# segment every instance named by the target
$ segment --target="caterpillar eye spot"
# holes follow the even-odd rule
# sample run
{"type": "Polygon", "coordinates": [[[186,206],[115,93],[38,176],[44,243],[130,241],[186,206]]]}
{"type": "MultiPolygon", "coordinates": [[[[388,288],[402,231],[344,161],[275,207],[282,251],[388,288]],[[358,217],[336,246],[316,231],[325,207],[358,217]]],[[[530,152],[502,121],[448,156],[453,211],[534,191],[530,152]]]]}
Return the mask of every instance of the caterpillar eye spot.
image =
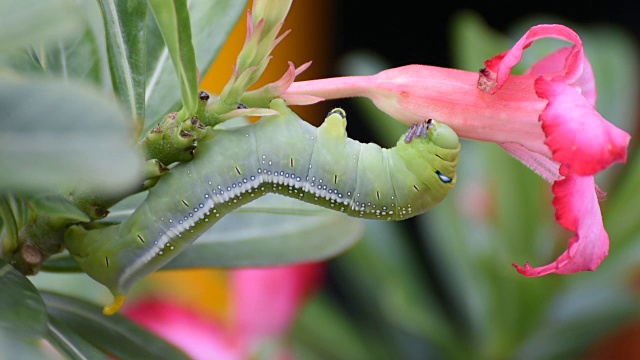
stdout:
{"type": "Polygon", "coordinates": [[[448,183],[452,182],[452,178],[446,176],[439,171],[436,171],[436,173],[440,180],[444,183],[448,183]]]}

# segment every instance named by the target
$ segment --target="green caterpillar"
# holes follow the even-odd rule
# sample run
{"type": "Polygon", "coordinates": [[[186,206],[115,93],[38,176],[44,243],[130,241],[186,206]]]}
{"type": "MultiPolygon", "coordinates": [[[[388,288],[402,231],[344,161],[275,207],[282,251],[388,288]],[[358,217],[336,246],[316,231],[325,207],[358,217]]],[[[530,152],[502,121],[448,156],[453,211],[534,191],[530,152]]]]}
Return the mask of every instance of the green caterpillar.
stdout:
{"type": "Polygon", "coordinates": [[[280,114],[266,117],[254,124],[228,130],[214,130],[199,144],[194,161],[177,166],[162,177],[134,213],[121,224],[88,231],[78,225],[67,230],[65,246],[87,274],[110,289],[114,297],[114,303],[104,308],[104,314],[113,314],[122,306],[125,294],[133,283],[163,266],[176,256],[182,247],[191,243],[225,214],[267,193],[275,193],[295,198],[358,217],[391,220],[401,220],[423,213],[440,202],[454,186],[460,143],[454,131],[446,125],[430,120],[412,126],[393,149],[383,149],[375,144],[358,142],[347,137],[345,112],[339,108],[331,111],[319,129],[302,120],[280,100],[274,100],[270,106],[280,114]]]}

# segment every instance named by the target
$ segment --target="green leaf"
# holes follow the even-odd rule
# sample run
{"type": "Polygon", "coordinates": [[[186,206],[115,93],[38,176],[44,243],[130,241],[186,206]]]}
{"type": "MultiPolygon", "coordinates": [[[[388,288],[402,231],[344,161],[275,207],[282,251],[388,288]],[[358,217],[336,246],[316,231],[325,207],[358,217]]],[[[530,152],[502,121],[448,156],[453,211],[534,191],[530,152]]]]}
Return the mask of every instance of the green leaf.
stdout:
{"type": "Polygon", "coordinates": [[[213,266],[220,267],[261,266],[285,264],[326,259],[335,256],[350,247],[361,238],[363,231],[363,222],[340,213],[278,195],[267,195],[224,217],[192,245],[188,247],[164,268],[179,268],[213,266]]]}
{"type": "Polygon", "coordinates": [[[57,272],[80,272],[81,270],[76,260],[72,257],[66,251],[63,253],[55,254],[43,263],[41,269],[42,271],[57,272]]]}
{"type": "Polygon", "coordinates": [[[17,336],[39,337],[45,333],[47,324],[47,317],[44,303],[37,290],[34,286],[26,277],[0,258],[0,329],[5,329],[17,336]]]}
{"type": "Polygon", "coordinates": [[[46,335],[46,340],[62,354],[71,359],[110,359],[107,355],[81,337],[78,333],[72,330],[59,321],[54,317],[49,317],[48,331],[46,335]]]}
{"type": "MultiPolygon", "coordinates": [[[[306,353],[312,353],[316,355],[318,359],[334,359],[338,360],[359,359],[383,359],[390,355],[382,350],[380,344],[371,344],[364,332],[357,328],[356,324],[350,321],[349,314],[344,313],[330,298],[321,295],[313,297],[304,307],[294,323],[292,334],[295,343],[301,343],[307,348],[306,353]]],[[[308,358],[304,356],[296,356],[296,358],[308,358]]],[[[303,355],[296,352],[296,355],[303,355]]]]}
{"type": "Polygon", "coordinates": [[[0,194],[0,223],[4,229],[0,228],[0,239],[2,243],[2,247],[0,253],[11,254],[15,252],[22,240],[20,232],[29,221],[29,215],[28,208],[25,201],[11,193],[0,194]]]}
{"type": "MultiPolygon", "coordinates": [[[[246,0],[190,0],[188,6],[190,15],[193,46],[195,50],[196,62],[202,78],[225,43],[228,36],[242,14],[247,2],[246,0]]],[[[155,22],[147,22],[147,65],[146,114],[145,129],[147,130],[154,126],[168,113],[179,109],[179,101],[180,95],[174,68],[169,60],[168,52],[161,39],[155,22]]]]}
{"type": "Polygon", "coordinates": [[[414,240],[406,230],[402,223],[367,220],[365,236],[361,242],[343,256],[336,260],[337,268],[341,270],[345,291],[352,291],[354,297],[361,296],[360,301],[366,302],[363,310],[369,309],[370,318],[379,317],[404,331],[448,350],[450,354],[463,355],[459,345],[456,341],[455,332],[446,318],[444,306],[438,302],[438,296],[435,288],[422,273],[416,255],[408,245],[414,240]]]}
{"type": "Polygon", "coordinates": [[[99,3],[103,16],[110,70],[114,91],[123,106],[128,110],[136,124],[143,121],[145,108],[144,99],[145,69],[145,24],[147,7],[145,2],[137,0],[100,0],[99,3]]]}
{"type": "MultiPolygon", "coordinates": [[[[323,260],[334,256],[346,250],[360,239],[364,230],[364,223],[359,219],[347,216],[341,213],[278,195],[270,194],[254,201],[231,213],[226,215],[172,261],[164,268],[219,267],[259,266],[286,264],[307,261],[323,260]]],[[[45,270],[62,272],[79,271],[77,263],[67,254],[61,254],[50,259],[42,265],[45,270]]],[[[113,208],[113,212],[105,220],[110,221],[114,220],[123,221],[144,198],[139,194],[124,200],[113,208]]]]}
{"type": "Polygon", "coordinates": [[[0,52],[0,68],[4,68],[24,74],[33,74],[39,76],[43,75],[44,72],[40,64],[34,51],[20,50],[13,50],[4,53],[0,52]]]}
{"type": "Polygon", "coordinates": [[[39,64],[45,72],[56,75],[65,79],[80,79],[84,81],[90,82],[97,86],[101,86],[101,62],[100,51],[98,47],[98,42],[90,27],[86,27],[75,36],[64,39],[48,45],[39,47],[35,52],[38,59],[39,64]]]}
{"type": "Polygon", "coordinates": [[[43,194],[29,198],[30,205],[38,212],[45,215],[65,219],[71,222],[88,222],[91,220],[89,216],[81,210],[70,200],[59,194],[43,194]]]}
{"type": "Polygon", "coordinates": [[[72,2],[59,0],[46,1],[30,0],[3,0],[0,4],[0,52],[15,49],[21,49],[35,44],[57,40],[82,28],[81,21],[81,15],[72,2]]]}
{"type": "Polygon", "coordinates": [[[15,333],[10,329],[0,327],[0,349],[2,349],[2,359],[53,359],[55,355],[59,355],[49,349],[42,346],[41,339],[37,338],[27,338],[15,333]]]}
{"type": "Polygon", "coordinates": [[[640,233],[640,220],[637,215],[638,204],[640,201],[640,193],[637,186],[640,180],[640,152],[636,151],[634,154],[630,154],[630,158],[624,169],[624,175],[608,195],[607,201],[602,203],[605,228],[608,230],[611,241],[615,244],[622,244],[633,240],[636,235],[640,233]]]}
{"type": "Polygon", "coordinates": [[[177,75],[180,88],[183,108],[178,113],[178,120],[185,120],[194,114],[198,103],[198,77],[196,65],[195,54],[191,36],[191,24],[189,15],[189,11],[186,4],[186,0],[148,0],[148,3],[153,13],[173,63],[177,75]]]}
{"type": "Polygon", "coordinates": [[[628,324],[630,318],[637,316],[637,305],[631,289],[625,289],[623,285],[611,281],[612,277],[599,277],[597,282],[589,280],[586,276],[576,275],[585,279],[584,286],[568,288],[561,292],[533,332],[525,340],[512,355],[513,359],[560,359],[579,358],[588,349],[622,324],[628,324]]]}
{"type": "Polygon", "coordinates": [[[74,298],[43,291],[42,295],[50,315],[70,329],[74,331],[88,342],[118,358],[133,359],[151,358],[156,359],[187,359],[186,355],[172,345],[152,334],[119,314],[108,316],[102,315],[101,307],[74,298]]]}
{"type": "Polygon", "coordinates": [[[0,120],[0,190],[13,189],[17,191],[58,191],[79,185],[87,189],[120,190],[137,182],[141,176],[142,162],[141,154],[132,147],[129,129],[118,107],[90,88],[69,82],[63,83],[48,79],[44,80],[23,79],[12,77],[0,78],[0,105],[4,115],[0,120]]]}
{"type": "Polygon", "coordinates": [[[0,24],[12,26],[11,30],[2,32],[2,34],[11,36],[5,49],[0,43],[0,66],[12,69],[22,73],[29,74],[42,75],[46,72],[65,78],[75,77],[99,83],[102,76],[100,52],[97,37],[88,25],[92,19],[83,18],[83,7],[87,8],[82,2],[75,4],[68,1],[52,1],[45,4],[30,0],[25,2],[11,0],[0,5],[0,9],[4,6],[19,8],[10,10],[4,9],[0,10],[0,24]]]}

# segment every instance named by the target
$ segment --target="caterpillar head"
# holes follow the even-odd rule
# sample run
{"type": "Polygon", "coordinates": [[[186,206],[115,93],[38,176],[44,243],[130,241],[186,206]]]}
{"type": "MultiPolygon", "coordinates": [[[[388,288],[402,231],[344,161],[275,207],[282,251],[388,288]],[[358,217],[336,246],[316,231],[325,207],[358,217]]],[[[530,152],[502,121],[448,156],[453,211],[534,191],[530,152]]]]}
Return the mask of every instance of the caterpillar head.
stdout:
{"type": "Polygon", "coordinates": [[[454,130],[447,125],[442,123],[436,122],[432,122],[433,125],[430,131],[429,137],[433,143],[436,147],[448,150],[455,150],[460,148],[460,144],[459,139],[457,135],[454,130]]]}
{"type": "Polygon", "coordinates": [[[436,193],[442,193],[443,198],[456,183],[456,168],[458,161],[458,155],[461,147],[457,134],[449,126],[430,119],[421,123],[413,125],[397,143],[398,150],[408,168],[425,184],[436,193]]]}

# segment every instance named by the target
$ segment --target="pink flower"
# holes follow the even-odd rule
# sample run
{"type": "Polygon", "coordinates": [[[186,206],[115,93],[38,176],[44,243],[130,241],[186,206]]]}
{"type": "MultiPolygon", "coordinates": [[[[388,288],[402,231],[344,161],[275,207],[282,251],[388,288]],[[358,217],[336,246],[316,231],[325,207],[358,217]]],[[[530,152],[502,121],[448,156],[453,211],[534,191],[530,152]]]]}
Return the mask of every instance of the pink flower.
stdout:
{"type": "Polygon", "coordinates": [[[565,252],[553,263],[539,267],[514,265],[519,272],[528,276],[538,276],[553,273],[564,274],[596,269],[608,253],[609,239],[603,225],[598,200],[599,191],[595,185],[594,175],[616,162],[625,162],[630,135],[605,120],[595,109],[596,91],[594,76],[578,35],[563,25],[540,25],[532,28],[509,50],[486,61],[480,74],[458,70],[419,65],[411,65],[386,70],[371,76],[353,76],[297,82],[293,83],[282,96],[290,105],[296,105],[298,99],[320,98],[327,99],[362,96],[370,98],[380,109],[399,120],[411,124],[431,117],[450,125],[461,137],[498,143],[511,154],[553,185],[552,190],[555,196],[553,202],[558,223],[574,233],[565,252]],[[536,40],[545,37],[554,37],[573,42],[572,46],[562,48],[540,60],[523,75],[512,75],[511,70],[520,61],[523,51],[536,40]]]}
{"type": "MultiPolygon", "coordinates": [[[[194,309],[190,309],[175,303],[154,298],[147,298],[125,307],[122,312],[129,318],[176,345],[194,359],[240,360],[254,357],[264,342],[280,340],[294,320],[303,303],[320,285],[323,272],[322,264],[303,264],[299,265],[265,268],[233,270],[229,272],[231,311],[228,324],[219,324],[205,317],[194,309]]],[[[291,356],[287,348],[281,348],[274,359],[290,359],[291,356]]]]}

